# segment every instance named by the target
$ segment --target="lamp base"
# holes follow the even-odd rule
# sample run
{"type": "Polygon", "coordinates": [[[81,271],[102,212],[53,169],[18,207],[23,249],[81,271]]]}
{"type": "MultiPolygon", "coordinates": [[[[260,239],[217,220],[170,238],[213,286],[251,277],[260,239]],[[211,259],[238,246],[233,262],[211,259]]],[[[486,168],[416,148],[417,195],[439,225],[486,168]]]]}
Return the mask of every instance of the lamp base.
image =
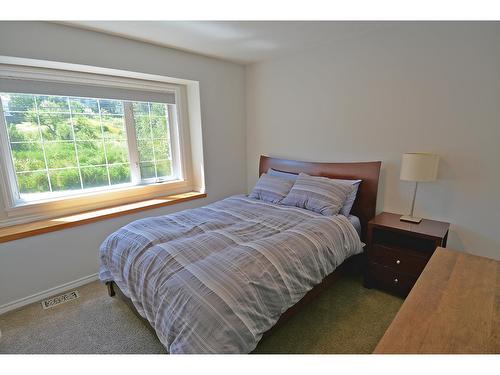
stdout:
{"type": "Polygon", "coordinates": [[[410,222],[413,223],[417,224],[421,222],[423,218],[410,216],[406,215],[404,215],[400,217],[400,221],[410,222]]]}

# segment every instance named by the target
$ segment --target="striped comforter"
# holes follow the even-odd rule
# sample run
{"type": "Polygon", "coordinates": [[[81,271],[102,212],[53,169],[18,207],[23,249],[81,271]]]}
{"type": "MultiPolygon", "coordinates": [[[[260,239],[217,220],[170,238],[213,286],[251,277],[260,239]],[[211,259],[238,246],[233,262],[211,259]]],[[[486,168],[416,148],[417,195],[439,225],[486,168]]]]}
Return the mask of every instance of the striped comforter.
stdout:
{"type": "Polygon", "coordinates": [[[248,353],[254,349],[264,333],[274,325],[282,313],[295,303],[347,258],[362,251],[362,244],[352,224],[342,215],[327,217],[303,209],[267,203],[244,196],[233,196],[207,206],[158,217],[147,218],[130,223],[112,234],[102,243],[100,250],[100,280],[105,281],[114,280],[120,288],[133,302],[140,314],[149,321],[163,344],[170,353],[248,353]]]}

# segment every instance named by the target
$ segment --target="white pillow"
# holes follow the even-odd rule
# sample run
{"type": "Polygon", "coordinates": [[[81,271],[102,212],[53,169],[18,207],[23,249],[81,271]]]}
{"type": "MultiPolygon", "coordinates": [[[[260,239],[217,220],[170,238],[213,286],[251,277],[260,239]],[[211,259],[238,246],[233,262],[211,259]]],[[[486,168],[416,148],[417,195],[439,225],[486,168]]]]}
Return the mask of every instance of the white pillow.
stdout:
{"type": "Polygon", "coordinates": [[[293,181],[269,175],[265,173],[260,177],[251,193],[249,195],[250,198],[257,199],[272,203],[279,203],[282,199],[286,197],[294,183],[293,181]]]}
{"type": "Polygon", "coordinates": [[[353,205],[356,198],[358,189],[360,184],[363,180],[349,180],[335,179],[335,181],[336,181],[352,185],[353,189],[344,202],[344,203],[339,213],[347,217],[348,217],[351,211],[353,205]]]}
{"type": "Polygon", "coordinates": [[[338,214],[345,201],[353,189],[353,185],[324,177],[310,176],[304,173],[300,173],[288,194],[280,203],[284,205],[300,207],[327,216],[338,214]]]}

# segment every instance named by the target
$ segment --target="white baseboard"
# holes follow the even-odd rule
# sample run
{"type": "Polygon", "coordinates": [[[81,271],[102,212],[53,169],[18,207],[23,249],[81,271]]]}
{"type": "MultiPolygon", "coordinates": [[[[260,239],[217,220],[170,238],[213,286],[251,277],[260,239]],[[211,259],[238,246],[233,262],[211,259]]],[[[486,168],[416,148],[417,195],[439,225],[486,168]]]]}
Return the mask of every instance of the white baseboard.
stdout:
{"type": "Polygon", "coordinates": [[[54,295],[65,292],[69,290],[80,286],[96,280],[98,279],[98,273],[83,277],[78,279],[49,289],[8,303],[4,304],[0,306],[0,314],[4,313],[41,300],[54,295]]]}

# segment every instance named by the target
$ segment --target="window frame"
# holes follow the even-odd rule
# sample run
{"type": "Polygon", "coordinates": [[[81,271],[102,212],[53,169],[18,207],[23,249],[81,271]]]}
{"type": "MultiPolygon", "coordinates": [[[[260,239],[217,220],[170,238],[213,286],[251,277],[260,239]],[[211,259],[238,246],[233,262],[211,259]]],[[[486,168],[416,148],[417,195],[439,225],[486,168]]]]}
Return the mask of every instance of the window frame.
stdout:
{"type": "MultiPolygon", "coordinates": [[[[176,194],[194,190],[191,166],[191,153],[187,105],[187,89],[185,85],[167,82],[168,77],[154,76],[140,73],[119,71],[102,68],[94,68],[95,71],[104,70],[108,74],[89,72],[85,70],[63,70],[44,67],[5,64],[0,61],[0,78],[25,79],[49,82],[57,82],[124,88],[145,91],[169,92],[175,94],[175,114],[168,110],[173,173],[178,179],[146,184],[137,183],[137,174],[133,185],[84,192],[80,193],[27,202],[18,199],[17,182],[9,142],[3,109],[0,108],[0,188],[2,194],[5,218],[0,220],[0,227],[8,225],[19,224],[73,213],[125,204],[170,194],[176,194]]],[[[139,163],[138,156],[130,152],[130,142],[137,142],[135,135],[127,138],[131,168],[131,172],[139,166],[132,167],[132,163],[139,163]]],[[[130,105],[124,116],[131,116],[133,121],[125,121],[127,129],[134,123],[130,105]]],[[[64,66],[69,64],[59,63],[64,66]]]]}

